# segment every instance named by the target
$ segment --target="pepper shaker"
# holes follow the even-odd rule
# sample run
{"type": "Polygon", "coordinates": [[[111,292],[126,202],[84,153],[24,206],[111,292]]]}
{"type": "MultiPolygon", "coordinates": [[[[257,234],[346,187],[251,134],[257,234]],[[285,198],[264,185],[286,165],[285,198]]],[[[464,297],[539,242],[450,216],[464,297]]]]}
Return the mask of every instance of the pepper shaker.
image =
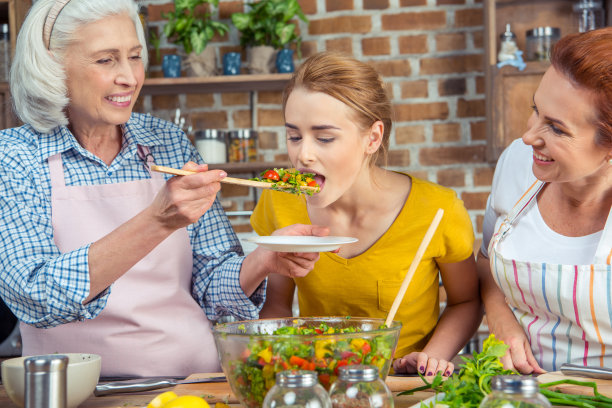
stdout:
{"type": "Polygon", "coordinates": [[[66,374],[69,358],[64,355],[43,355],[26,358],[24,362],[25,370],[25,385],[24,408],[66,408],[67,404],[67,385],[66,374]]]}

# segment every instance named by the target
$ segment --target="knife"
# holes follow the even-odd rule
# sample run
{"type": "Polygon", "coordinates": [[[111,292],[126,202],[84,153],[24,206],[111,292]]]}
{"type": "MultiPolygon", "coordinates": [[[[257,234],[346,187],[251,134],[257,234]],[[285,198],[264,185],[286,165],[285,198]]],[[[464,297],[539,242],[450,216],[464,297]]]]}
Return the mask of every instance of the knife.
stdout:
{"type": "Polygon", "coordinates": [[[94,396],[101,396],[119,393],[136,392],[146,391],[169,387],[181,384],[208,383],[225,382],[227,381],[225,376],[220,376],[218,377],[213,377],[193,379],[178,380],[170,378],[140,378],[122,381],[111,382],[97,385],[94,391],[94,396]]]}
{"type": "Polygon", "coordinates": [[[591,378],[601,379],[612,380],[612,369],[603,367],[585,366],[578,365],[572,364],[563,364],[560,369],[563,374],[568,375],[572,375],[591,378]]]}

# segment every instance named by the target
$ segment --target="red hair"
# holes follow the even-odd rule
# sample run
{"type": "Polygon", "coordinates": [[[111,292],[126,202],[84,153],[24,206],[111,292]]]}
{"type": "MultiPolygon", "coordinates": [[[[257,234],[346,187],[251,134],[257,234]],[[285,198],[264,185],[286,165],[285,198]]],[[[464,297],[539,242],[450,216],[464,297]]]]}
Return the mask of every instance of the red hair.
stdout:
{"type": "Polygon", "coordinates": [[[595,95],[596,127],[598,128],[597,143],[606,147],[612,147],[612,27],[606,27],[596,30],[564,36],[553,48],[551,52],[551,60],[552,66],[579,87],[590,91],[595,95]]]}

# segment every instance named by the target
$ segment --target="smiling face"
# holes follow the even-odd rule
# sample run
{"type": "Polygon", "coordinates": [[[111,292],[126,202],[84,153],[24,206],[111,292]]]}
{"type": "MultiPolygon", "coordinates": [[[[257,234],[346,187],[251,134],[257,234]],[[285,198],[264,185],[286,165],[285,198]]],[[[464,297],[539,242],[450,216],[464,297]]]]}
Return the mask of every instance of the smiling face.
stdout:
{"type": "Polygon", "coordinates": [[[352,188],[368,178],[368,156],[375,152],[380,144],[380,137],[373,142],[369,132],[365,132],[359,129],[352,117],[353,113],[347,105],[324,93],[307,91],[303,88],[296,88],[290,93],[285,108],[285,116],[288,154],[293,165],[301,171],[315,173],[317,181],[322,188],[321,192],[307,198],[309,203],[318,207],[326,206],[336,201],[352,188]]]}
{"type": "Polygon", "coordinates": [[[64,61],[69,99],[68,114],[71,126],[86,129],[124,124],[128,120],[144,80],[144,68],[141,58],[142,46],[138,40],[133,21],[126,15],[118,15],[105,18],[99,21],[85,25],[76,32],[76,40],[68,47],[64,56],[64,61]]]}
{"type": "Polygon", "coordinates": [[[612,151],[596,144],[596,135],[594,98],[591,92],[576,87],[566,78],[551,66],[544,75],[534,96],[534,111],[528,122],[528,129],[522,138],[525,143],[532,146],[534,155],[533,172],[538,179],[547,182],[582,182],[606,174],[610,167],[609,161],[612,156],[612,151]]]}

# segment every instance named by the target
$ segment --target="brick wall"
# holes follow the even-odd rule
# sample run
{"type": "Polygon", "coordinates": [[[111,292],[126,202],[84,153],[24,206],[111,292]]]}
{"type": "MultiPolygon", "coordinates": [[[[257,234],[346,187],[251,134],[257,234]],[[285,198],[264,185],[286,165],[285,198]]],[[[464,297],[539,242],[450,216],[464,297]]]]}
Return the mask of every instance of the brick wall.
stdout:
{"type": "MultiPolygon", "coordinates": [[[[390,145],[389,168],[404,171],[454,189],[463,200],[472,218],[476,234],[480,237],[484,209],[493,173],[492,164],[486,162],[485,107],[483,64],[483,12],[481,0],[300,0],[301,7],[310,20],[308,25],[300,21],[303,57],[325,50],[336,50],[350,53],[358,59],[372,63],[383,76],[391,93],[395,110],[395,122],[390,145]]],[[[177,107],[188,113],[195,128],[247,128],[252,126],[248,92],[198,95],[144,96],[139,109],[170,119],[177,107]]],[[[257,128],[260,132],[260,155],[263,160],[286,160],[283,123],[280,108],[281,92],[258,92],[256,111],[257,128]]],[[[224,185],[221,194],[224,203],[232,210],[252,209],[254,203],[253,194],[248,189],[224,185]]],[[[163,25],[162,13],[172,9],[173,3],[167,0],[141,0],[147,6],[150,29],[160,30],[163,25]]],[[[229,34],[214,41],[218,62],[226,51],[240,51],[238,33],[233,26],[229,34]]],[[[218,18],[229,23],[231,13],[244,10],[243,1],[220,0],[218,18]]],[[[246,216],[231,220],[238,232],[251,231],[246,216]]],[[[158,60],[152,55],[149,76],[161,76],[158,60]]],[[[162,54],[175,52],[174,46],[162,39],[162,54]]]]}

